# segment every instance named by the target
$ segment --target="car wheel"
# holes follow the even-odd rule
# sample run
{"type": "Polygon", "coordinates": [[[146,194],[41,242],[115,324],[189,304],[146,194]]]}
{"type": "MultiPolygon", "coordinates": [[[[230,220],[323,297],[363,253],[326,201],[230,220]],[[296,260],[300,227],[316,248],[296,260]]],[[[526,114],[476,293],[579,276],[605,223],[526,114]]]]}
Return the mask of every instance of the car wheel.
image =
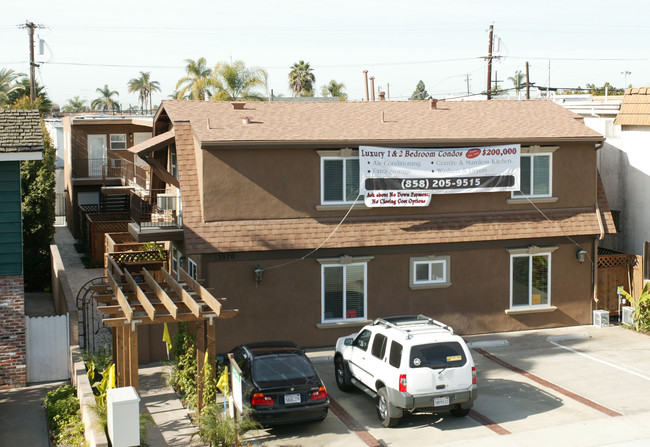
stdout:
{"type": "Polygon", "coordinates": [[[388,397],[388,393],[385,387],[379,389],[377,393],[377,412],[378,418],[382,425],[386,427],[392,427],[396,426],[399,422],[401,418],[392,416],[390,416],[396,414],[397,408],[393,406],[390,402],[388,397]]]}
{"type": "Polygon", "coordinates": [[[460,405],[450,410],[450,412],[452,416],[457,417],[463,417],[467,416],[470,412],[471,408],[462,408],[460,405]]]}
{"type": "Polygon", "coordinates": [[[347,364],[342,357],[337,357],[335,360],[335,375],[336,383],[339,389],[343,391],[351,391],[353,387],[351,383],[351,375],[347,364]]]}

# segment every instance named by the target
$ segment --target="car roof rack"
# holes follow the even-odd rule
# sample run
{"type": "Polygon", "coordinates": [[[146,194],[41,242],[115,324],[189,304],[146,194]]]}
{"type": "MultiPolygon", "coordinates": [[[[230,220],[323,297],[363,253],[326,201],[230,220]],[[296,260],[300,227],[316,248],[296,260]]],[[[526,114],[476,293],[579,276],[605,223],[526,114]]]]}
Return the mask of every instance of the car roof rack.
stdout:
{"type": "Polygon", "coordinates": [[[408,340],[416,333],[419,332],[430,331],[434,325],[434,327],[448,332],[454,334],[453,328],[441,322],[421,314],[417,315],[403,316],[380,318],[375,319],[373,323],[375,325],[380,324],[388,328],[393,328],[406,333],[408,340]]]}

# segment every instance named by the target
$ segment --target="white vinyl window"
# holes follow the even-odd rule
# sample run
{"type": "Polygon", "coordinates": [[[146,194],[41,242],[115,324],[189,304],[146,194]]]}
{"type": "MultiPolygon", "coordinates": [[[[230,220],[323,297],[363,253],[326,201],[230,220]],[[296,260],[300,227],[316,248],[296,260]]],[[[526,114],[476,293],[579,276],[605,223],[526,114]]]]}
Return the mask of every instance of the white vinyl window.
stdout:
{"type": "Polygon", "coordinates": [[[552,153],[542,153],[538,154],[522,154],[520,160],[521,171],[520,176],[520,191],[516,191],[512,193],[512,197],[550,197],[552,194],[552,153]]]}
{"type": "Polygon", "coordinates": [[[510,307],[513,308],[525,306],[550,306],[551,252],[541,252],[533,254],[512,254],[510,266],[510,307]]]}
{"type": "Polygon", "coordinates": [[[188,258],[188,267],[187,271],[190,277],[191,277],[196,280],[197,278],[197,264],[190,258],[188,258]]]}
{"type": "Polygon", "coordinates": [[[126,134],[111,134],[110,137],[110,149],[113,150],[123,150],[127,149],[127,145],[126,134]]]}
{"type": "Polygon", "coordinates": [[[344,204],[353,203],[359,194],[359,160],[357,156],[353,157],[321,157],[321,204],[344,204]]]}
{"type": "Polygon", "coordinates": [[[409,284],[412,289],[443,287],[447,287],[451,285],[450,276],[450,256],[439,256],[432,255],[423,257],[415,257],[410,259],[410,266],[409,273],[410,275],[409,284]]]}
{"type": "Polygon", "coordinates": [[[178,180],[177,156],[176,147],[175,149],[175,144],[171,144],[169,147],[170,167],[170,174],[178,180]]]}
{"type": "Polygon", "coordinates": [[[351,320],[365,319],[367,314],[367,264],[371,257],[359,258],[352,258],[348,256],[333,259],[319,259],[321,266],[322,312],[321,319],[323,323],[351,320]]]}

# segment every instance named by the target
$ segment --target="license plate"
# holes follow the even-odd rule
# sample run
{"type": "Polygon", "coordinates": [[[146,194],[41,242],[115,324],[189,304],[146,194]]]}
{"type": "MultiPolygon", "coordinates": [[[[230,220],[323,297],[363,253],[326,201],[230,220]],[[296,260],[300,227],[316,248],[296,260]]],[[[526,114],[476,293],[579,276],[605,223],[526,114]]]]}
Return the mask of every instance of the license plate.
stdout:
{"type": "Polygon", "coordinates": [[[284,396],[285,404],[300,403],[301,399],[300,398],[300,394],[288,394],[284,396]]]}
{"type": "Polygon", "coordinates": [[[447,396],[443,397],[440,397],[434,398],[434,406],[436,407],[441,406],[445,406],[449,405],[449,397],[447,396]]]}

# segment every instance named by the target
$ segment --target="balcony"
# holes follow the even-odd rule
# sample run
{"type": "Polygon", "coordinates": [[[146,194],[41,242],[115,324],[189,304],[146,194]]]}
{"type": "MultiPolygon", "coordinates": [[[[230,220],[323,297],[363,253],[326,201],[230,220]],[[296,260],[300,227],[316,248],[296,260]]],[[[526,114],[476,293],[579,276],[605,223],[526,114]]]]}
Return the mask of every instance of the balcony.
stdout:
{"type": "Polygon", "coordinates": [[[178,214],[176,210],[180,208],[180,196],[169,194],[162,190],[150,190],[148,195],[144,197],[132,192],[130,198],[130,216],[132,221],[129,225],[129,232],[138,242],[182,240],[184,236],[182,226],[182,216],[178,214]]]}
{"type": "Polygon", "coordinates": [[[120,183],[124,186],[134,186],[145,190],[149,188],[150,182],[150,169],[145,163],[134,163],[128,160],[120,158],[99,158],[95,159],[91,158],[76,158],[72,160],[72,178],[75,184],[95,184],[99,183],[115,185],[120,183]]]}

